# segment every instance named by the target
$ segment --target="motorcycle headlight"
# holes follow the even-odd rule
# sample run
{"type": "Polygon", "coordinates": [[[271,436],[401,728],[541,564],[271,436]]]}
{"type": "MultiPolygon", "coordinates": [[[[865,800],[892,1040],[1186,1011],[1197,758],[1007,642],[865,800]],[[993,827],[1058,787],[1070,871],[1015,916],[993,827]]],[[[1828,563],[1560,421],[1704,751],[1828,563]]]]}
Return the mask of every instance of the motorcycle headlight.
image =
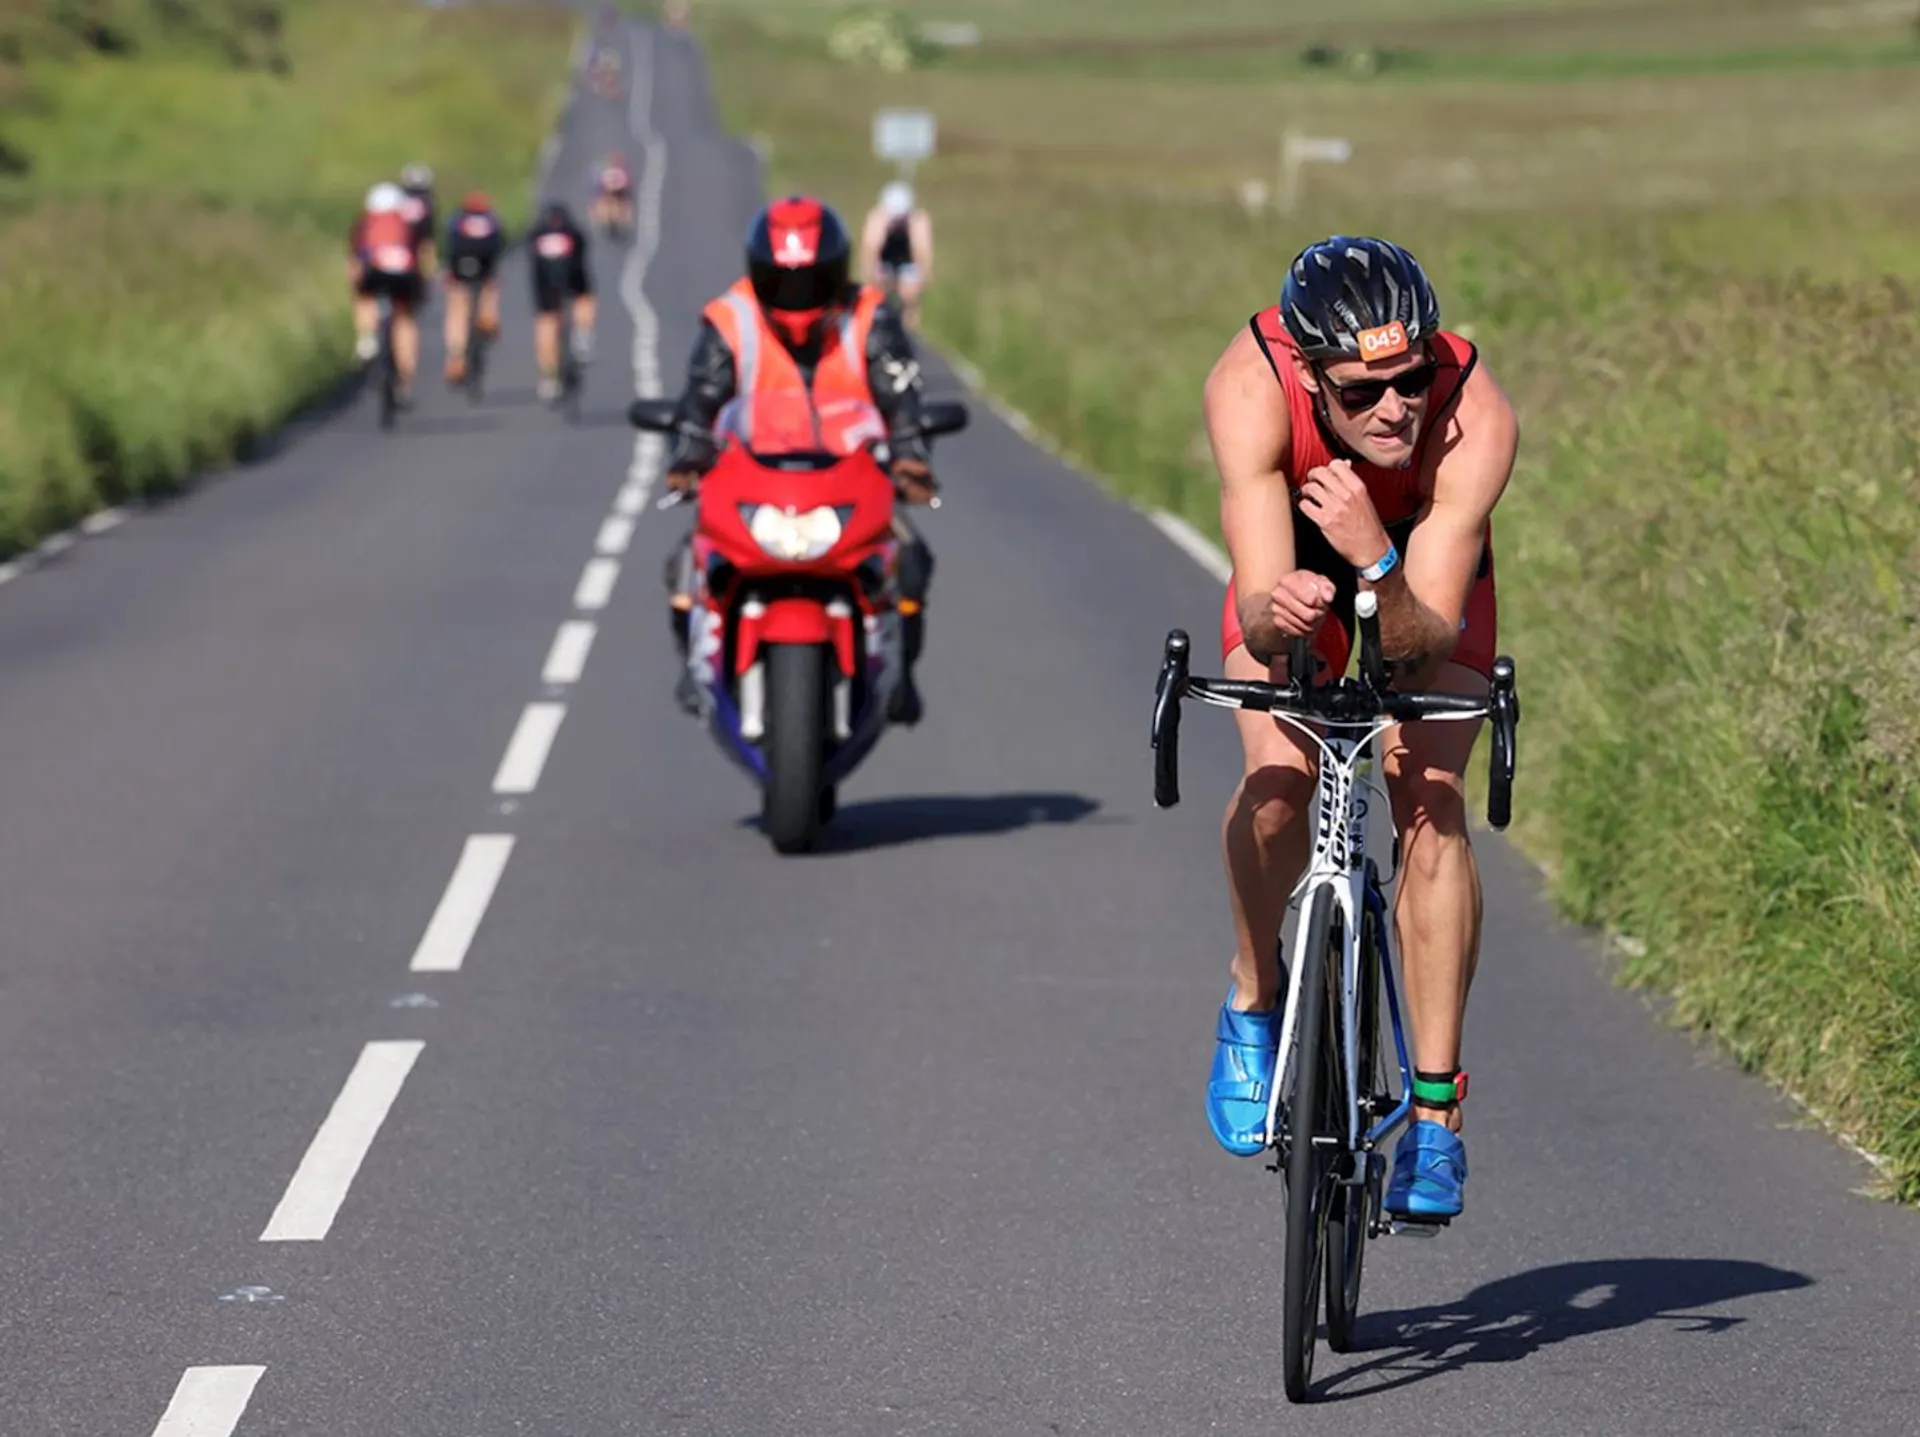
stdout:
{"type": "Polygon", "coordinates": [[[754,541],[771,557],[792,562],[812,561],[826,555],[840,539],[845,518],[851,514],[851,507],[820,506],[809,510],[792,512],[771,504],[741,505],[741,514],[754,541]]]}

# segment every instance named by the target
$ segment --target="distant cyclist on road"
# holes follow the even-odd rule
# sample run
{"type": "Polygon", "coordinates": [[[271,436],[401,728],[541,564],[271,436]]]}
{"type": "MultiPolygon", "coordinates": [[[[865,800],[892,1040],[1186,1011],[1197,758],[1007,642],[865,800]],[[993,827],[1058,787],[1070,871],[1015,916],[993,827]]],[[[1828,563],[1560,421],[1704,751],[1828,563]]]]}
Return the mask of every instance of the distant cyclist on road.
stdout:
{"type": "Polygon", "coordinates": [[[405,196],[404,212],[411,226],[423,277],[432,279],[438,270],[438,257],[436,249],[436,215],[434,191],[434,172],[422,163],[409,163],[400,172],[400,186],[405,196]]]}
{"type": "Polygon", "coordinates": [[[933,228],[927,211],[917,205],[912,187],[901,180],[886,184],[863,226],[861,246],[861,272],[863,279],[897,297],[898,306],[910,333],[919,331],[921,301],[933,270],[933,228]]]}
{"type": "Polygon", "coordinates": [[[632,175],[623,155],[615,152],[608,155],[596,169],[595,190],[590,217],[593,224],[604,234],[631,231],[633,224],[632,175]]]}
{"type": "Polygon", "coordinates": [[[379,301],[383,297],[390,301],[392,312],[391,336],[396,377],[395,400],[402,408],[410,404],[419,348],[416,313],[424,287],[412,230],[404,211],[405,196],[397,185],[381,182],[368,191],[362,212],[349,234],[349,273],[355,299],[356,354],[364,364],[378,356],[379,301]]]}
{"type": "MultiPolygon", "coordinates": [[[[1347,666],[1351,637],[1345,627],[1357,587],[1378,594],[1382,646],[1399,688],[1485,695],[1496,644],[1490,514],[1508,484],[1519,435],[1513,408],[1469,342],[1440,328],[1439,306],[1427,277],[1408,252],[1381,239],[1336,236],[1305,248],[1291,263],[1278,305],[1256,314],[1221,355],[1205,385],[1206,424],[1222,485],[1222,525],[1234,568],[1221,623],[1227,677],[1284,681],[1289,639],[1309,635],[1318,659],[1337,675],[1347,666]]],[[[1403,844],[1395,910],[1414,1045],[1413,1121],[1398,1148],[1384,1207],[1395,1214],[1435,1219],[1460,1213],[1468,1164],[1459,1131],[1467,1081],[1459,1066],[1462,1023],[1480,938],[1481,892],[1467,826],[1463,776],[1479,722],[1412,723],[1386,731],[1380,747],[1394,816],[1403,844]]],[[[1304,739],[1264,714],[1239,713],[1245,772],[1226,810],[1223,839],[1238,946],[1220,1016],[1206,1111],[1217,1141],[1238,1156],[1261,1151],[1285,986],[1275,949],[1289,895],[1307,861],[1316,758],[1304,739]]]]}
{"type": "Polygon", "coordinates": [[[466,196],[459,211],[450,219],[447,234],[446,308],[444,327],[446,353],[445,376],[448,383],[457,386],[466,378],[466,357],[470,323],[476,323],[488,341],[498,336],[500,293],[498,266],[505,239],[503,223],[486,193],[477,191],[466,196]],[[478,315],[469,314],[471,284],[478,284],[478,315]]]}
{"type": "Polygon", "coordinates": [[[591,355],[596,303],[588,262],[588,241],[566,205],[557,199],[546,202],[539,221],[527,238],[535,306],[535,342],[541,400],[552,401],[562,394],[559,375],[563,313],[569,314],[574,361],[585,366],[591,355]]]}

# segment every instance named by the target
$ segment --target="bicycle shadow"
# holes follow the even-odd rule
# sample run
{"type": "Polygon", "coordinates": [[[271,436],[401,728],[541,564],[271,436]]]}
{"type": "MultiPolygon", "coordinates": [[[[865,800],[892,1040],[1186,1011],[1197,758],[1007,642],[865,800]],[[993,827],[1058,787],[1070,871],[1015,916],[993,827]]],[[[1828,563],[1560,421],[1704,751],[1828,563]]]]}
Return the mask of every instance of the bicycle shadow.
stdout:
{"type": "Polygon", "coordinates": [[[1754,1296],[1809,1287],[1814,1280],[1802,1273],[1744,1260],[1641,1258],[1599,1260],[1550,1266],[1489,1282],[1456,1300],[1428,1307],[1361,1315],[1355,1330],[1355,1348],[1375,1354],[1320,1383],[1320,1400],[1341,1401],[1374,1396],[1482,1363],[1517,1362],[1562,1342],[1661,1321],[1671,1322],[1678,1333],[1721,1333],[1747,1320],[1738,1314],[1697,1312],[1754,1296]]]}

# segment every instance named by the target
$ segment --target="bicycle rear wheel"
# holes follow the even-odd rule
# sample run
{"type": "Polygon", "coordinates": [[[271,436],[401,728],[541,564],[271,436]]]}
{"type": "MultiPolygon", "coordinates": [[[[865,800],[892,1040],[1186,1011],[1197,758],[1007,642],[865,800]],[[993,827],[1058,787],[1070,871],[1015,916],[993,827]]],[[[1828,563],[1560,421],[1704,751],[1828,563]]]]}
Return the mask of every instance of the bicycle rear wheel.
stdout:
{"type": "Polygon", "coordinates": [[[1329,966],[1339,961],[1342,928],[1332,889],[1324,886],[1315,889],[1303,921],[1306,925],[1292,1087],[1286,1106],[1288,1137],[1285,1168],[1287,1195],[1285,1242],[1283,1337],[1283,1380],[1289,1401],[1302,1402],[1307,1398],[1316,1346],[1329,1209],[1334,1189],[1336,1155],[1344,1146],[1344,1130],[1334,1117],[1341,1085],[1334,1039],[1335,1025],[1328,1021],[1329,966]]]}
{"type": "Polygon", "coordinates": [[[393,320],[392,301],[382,300],[378,334],[379,424],[382,429],[392,428],[397,407],[397,363],[394,355],[392,330],[393,320]]]}
{"type": "Polygon", "coordinates": [[[483,396],[485,358],[488,343],[479,323],[481,287],[477,284],[468,284],[468,325],[466,351],[466,388],[470,402],[478,404],[483,396]]]}
{"type": "MultiPolygon", "coordinates": [[[[1328,1216],[1326,1278],[1328,1345],[1335,1353],[1351,1352],[1353,1327],[1357,1316],[1366,1243],[1373,1214],[1373,1180],[1364,1167],[1354,1175],[1360,1180],[1336,1186],[1328,1216]]],[[[1372,904],[1378,892],[1370,865],[1366,907],[1360,922],[1358,991],[1356,997],[1357,1094],[1362,1132],[1375,1120],[1370,1100],[1383,1090],[1379,1062],[1379,1011],[1382,953],[1379,934],[1379,912],[1372,904]]],[[[1372,1156],[1362,1151],[1352,1155],[1356,1164],[1370,1164],[1372,1156]]]]}

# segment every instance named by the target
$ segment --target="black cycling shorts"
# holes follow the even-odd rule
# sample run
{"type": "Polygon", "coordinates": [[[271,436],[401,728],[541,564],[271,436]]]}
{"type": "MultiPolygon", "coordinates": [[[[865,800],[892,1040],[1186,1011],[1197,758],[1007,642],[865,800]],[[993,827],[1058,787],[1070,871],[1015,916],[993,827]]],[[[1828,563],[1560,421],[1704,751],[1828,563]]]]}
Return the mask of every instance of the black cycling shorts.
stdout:
{"type": "Polygon", "coordinates": [[[456,251],[449,256],[448,271],[456,280],[486,283],[492,281],[498,272],[499,252],[481,253],[456,251]]]}
{"type": "Polygon", "coordinates": [[[573,299],[593,294],[593,289],[582,265],[549,271],[544,267],[536,267],[533,277],[533,291],[535,307],[540,314],[558,313],[573,299]]]}
{"type": "Polygon", "coordinates": [[[424,292],[424,282],[418,271],[395,273],[377,270],[368,266],[363,268],[355,292],[364,298],[387,297],[397,304],[413,308],[419,308],[424,292]]]}

